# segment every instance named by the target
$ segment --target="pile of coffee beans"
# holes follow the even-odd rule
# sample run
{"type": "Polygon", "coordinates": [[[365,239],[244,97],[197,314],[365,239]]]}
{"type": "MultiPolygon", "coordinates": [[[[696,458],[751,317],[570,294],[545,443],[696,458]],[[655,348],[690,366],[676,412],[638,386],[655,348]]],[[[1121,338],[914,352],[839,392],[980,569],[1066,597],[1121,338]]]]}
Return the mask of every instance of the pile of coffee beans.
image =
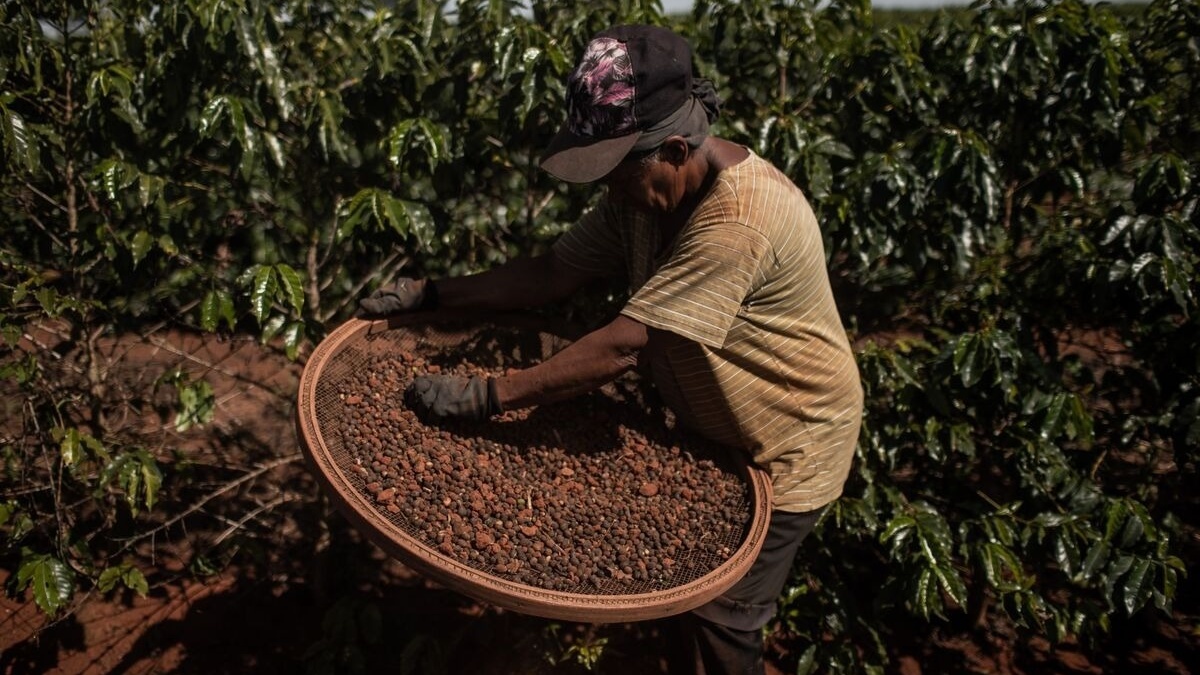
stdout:
{"type": "Polygon", "coordinates": [[[337,397],[345,412],[335,417],[342,446],[352,457],[351,473],[372,504],[416,538],[447,557],[485,573],[543,589],[590,594],[625,594],[657,591],[687,583],[706,574],[727,560],[743,539],[751,517],[748,488],[719,450],[690,439],[682,443],[660,424],[658,433],[645,410],[601,392],[525,411],[511,411],[488,422],[424,423],[404,405],[402,391],[417,374],[488,375],[487,370],[465,362],[434,362],[418,355],[391,354],[372,358],[337,384],[337,397]]]}

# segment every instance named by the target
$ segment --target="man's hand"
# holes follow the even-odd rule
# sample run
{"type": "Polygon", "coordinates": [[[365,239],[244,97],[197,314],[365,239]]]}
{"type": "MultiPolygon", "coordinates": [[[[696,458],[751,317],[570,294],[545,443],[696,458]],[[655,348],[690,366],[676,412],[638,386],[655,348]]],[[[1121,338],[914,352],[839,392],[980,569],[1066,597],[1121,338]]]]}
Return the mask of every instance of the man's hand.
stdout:
{"type": "Polygon", "coordinates": [[[437,289],[433,282],[425,279],[402,278],[380,288],[367,297],[359,301],[355,317],[362,318],[383,316],[425,309],[435,309],[437,305],[437,289]]]}
{"type": "Polygon", "coordinates": [[[428,375],[416,377],[404,392],[404,402],[421,418],[435,421],[453,418],[481,421],[503,411],[497,399],[493,380],[477,377],[466,378],[455,376],[428,375]]]}

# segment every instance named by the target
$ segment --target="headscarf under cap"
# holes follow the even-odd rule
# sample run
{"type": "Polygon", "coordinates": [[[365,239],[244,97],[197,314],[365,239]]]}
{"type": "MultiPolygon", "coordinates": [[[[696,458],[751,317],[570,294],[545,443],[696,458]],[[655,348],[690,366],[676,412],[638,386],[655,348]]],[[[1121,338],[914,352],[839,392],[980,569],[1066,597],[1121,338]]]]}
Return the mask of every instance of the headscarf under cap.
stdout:
{"type": "Polygon", "coordinates": [[[645,152],[655,149],[670,136],[679,135],[684,137],[692,147],[698,147],[707,136],[710,125],[719,115],[720,100],[711,81],[706,79],[696,78],[694,84],[691,96],[676,112],[649,128],[644,130],[630,152],[645,152]]]}

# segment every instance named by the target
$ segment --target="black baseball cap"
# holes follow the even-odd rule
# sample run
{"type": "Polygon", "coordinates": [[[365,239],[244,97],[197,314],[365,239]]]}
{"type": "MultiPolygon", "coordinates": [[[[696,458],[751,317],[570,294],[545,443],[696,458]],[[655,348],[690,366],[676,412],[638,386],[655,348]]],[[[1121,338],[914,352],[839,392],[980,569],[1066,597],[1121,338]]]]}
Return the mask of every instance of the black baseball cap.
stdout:
{"type": "Polygon", "coordinates": [[[687,41],[666,28],[644,25],[631,25],[612,28],[596,34],[589,42],[580,63],[567,79],[567,119],[544,152],[540,165],[548,172],[566,182],[585,183],[601,179],[620,163],[637,144],[644,131],[673,115],[690,99],[693,89],[692,50],[687,41]]]}

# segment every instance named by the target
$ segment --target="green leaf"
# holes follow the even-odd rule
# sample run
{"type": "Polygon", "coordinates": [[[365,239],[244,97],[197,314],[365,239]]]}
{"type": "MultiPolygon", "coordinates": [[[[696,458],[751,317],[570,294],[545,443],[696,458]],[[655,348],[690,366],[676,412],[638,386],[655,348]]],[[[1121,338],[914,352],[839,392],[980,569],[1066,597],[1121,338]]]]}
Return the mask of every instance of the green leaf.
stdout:
{"type": "Polygon", "coordinates": [[[1104,577],[1105,588],[1108,599],[1115,607],[1116,603],[1116,584],[1127,573],[1134,563],[1134,556],[1124,555],[1112,561],[1106,570],[1104,577]]]}
{"type": "Polygon", "coordinates": [[[189,564],[189,570],[191,573],[201,577],[210,577],[220,573],[221,569],[219,565],[205,555],[198,555],[193,558],[189,564]]]}
{"type": "Polygon", "coordinates": [[[421,246],[428,247],[432,242],[434,231],[433,221],[427,208],[422,204],[396,198],[385,191],[375,188],[363,188],[339,210],[345,213],[338,230],[338,239],[347,237],[355,229],[365,224],[370,225],[376,230],[389,230],[403,237],[413,236],[421,246]]]}
{"type": "Polygon", "coordinates": [[[906,385],[912,386],[918,389],[923,389],[923,381],[913,364],[910,360],[894,352],[889,352],[889,362],[894,370],[895,374],[899,376],[906,385]]]}
{"type": "Polygon", "coordinates": [[[936,462],[940,462],[943,457],[943,450],[941,441],[939,436],[941,429],[941,423],[938,418],[931,417],[926,420],[923,431],[923,438],[926,449],[929,454],[930,458],[936,462]]]}
{"type": "Polygon", "coordinates": [[[229,292],[225,290],[217,290],[218,302],[218,313],[221,319],[226,322],[227,328],[231,331],[235,329],[236,321],[233,299],[229,292]]]}
{"type": "Polygon", "coordinates": [[[796,666],[795,675],[813,675],[816,671],[817,667],[816,658],[816,645],[810,645],[801,656],[796,666]]]}
{"type": "Polygon", "coordinates": [[[69,467],[73,467],[81,461],[84,455],[78,431],[74,428],[70,428],[65,430],[59,445],[63,463],[69,467]]]}
{"type": "Polygon", "coordinates": [[[1071,393],[1069,397],[1069,411],[1066,422],[1066,430],[1069,438],[1081,441],[1085,447],[1090,447],[1094,440],[1094,427],[1092,418],[1087,409],[1086,401],[1080,396],[1071,393]]]}
{"type": "Polygon", "coordinates": [[[171,256],[178,255],[179,249],[174,240],[169,234],[164,234],[159,237],[158,242],[159,249],[171,256]]]}
{"type": "Polygon", "coordinates": [[[265,345],[275,338],[283,329],[287,318],[282,315],[274,315],[263,325],[260,336],[260,342],[265,345]]]}
{"type": "MultiPolygon", "coordinates": [[[[1137,503],[1131,503],[1129,509],[1129,514],[1122,529],[1117,543],[1122,547],[1127,549],[1133,547],[1142,540],[1147,533],[1146,525],[1150,521],[1149,516],[1143,511],[1139,512],[1137,503]]],[[[1153,538],[1152,532],[1150,537],[1153,538]]]]}
{"type": "Polygon", "coordinates": [[[138,202],[144,208],[157,201],[162,198],[163,187],[167,187],[167,180],[157,175],[151,175],[140,173],[138,175],[138,202]]]}
{"type": "Polygon", "coordinates": [[[1153,586],[1153,579],[1154,575],[1149,573],[1151,566],[1151,561],[1146,559],[1138,558],[1134,563],[1127,577],[1122,591],[1124,607],[1128,615],[1132,615],[1146,603],[1150,596],[1153,586]]]}
{"type": "Polygon", "coordinates": [[[105,195],[111,202],[118,204],[120,192],[131,185],[137,180],[138,174],[137,170],[126,163],[115,159],[108,159],[99,163],[94,170],[94,175],[98,176],[105,195]]]}
{"type": "Polygon", "coordinates": [[[288,325],[283,334],[284,340],[285,352],[289,360],[295,360],[298,355],[300,346],[304,337],[304,326],[302,322],[293,322],[288,325]]]}
{"type": "Polygon", "coordinates": [[[179,405],[175,421],[175,428],[177,432],[181,433],[194,426],[206,424],[212,421],[215,410],[215,399],[210,385],[204,379],[191,383],[181,384],[178,389],[179,405]]]}
{"type": "Polygon", "coordinates": [[[891,520],[879,538],[880,542],[885,542],[896,537],[899,534],[915,526],[916,522],[912,517],[905,515],[895,517],[891,520]]]}
{"type": "Polygon", "coordinates": [[[47,554],[26,554],[22,559],[17,576],[17,585],[19,589],[31,588],[37,605],[46,615],[53,616],[71,599],[75,589],[75,577],[69,567],[56,558],[47,554]]]}
{"type": "Polygon", "coordinates": [[[1156,605],[1161,609],[1169,611],[1169,605],[1176,595],[1178,580],[1178,575],[1185,570],[1182,560],[1176,557],[1172,556],[1167,558],[1161,568],[1162,576],[1162,581],[1161,600],[1156,600],[1156,605]]]}
{"type": "Polygon", "coordinates": [[[115,483],[124,493],[125,500],[132,514],[137,515],[142,509],[153,510],[162,481],[162,474],[154,458],[145,449],[139,449],[118,453],[103,469],[100,480],[100,488],[115,483]]]}
{"type": "Polygon", "coordinates": [[[1068,532],[1060,530],[1054,534],[1052,541],[1055,560],[1063,571],[1069,576],[1073,576],[1079,562],[1079,552],[1078,547],[1074,539],[1068,532]]]}
{"type": "Polygon", "coordinates": [[[271,267],[260,265],[254,274],[250,296],[253,314],[261,325],[270,310],[271,304],[278,289],[277,275],[271,267]]]}
{"type": "Polygon", "coordinates": [[[267,149],[272,161],[276,168],[281,170],[287,168],[287,160],[283,146],[277,134],[264,131],[261,134],[263,142],[267,149]]]}
{"type": "Polygon", "coordinates": [[[318,138],[325,158],[329,158],[331,151],[338,157],[344,159],[346,155],[346,147],[342,138],[341,121],[345,114],[341,101],[329,93],[324,93],[317,103],[320,114],[321,121],[318,131],[318,138]]]}
{"type": "Polygon", "coordinates": [[[392,165],[397,167],[401,166],[405,157],[411,146],[411,140],[417,121],[411,118],[400,122],[393,127],[387,139],[388,147],[388,160],[392,165]]]}
{"type": "Polygon", "coordinates": [[[102,572],[97,583],[97,588],[104,593],[112,591],[118,583],[135,592],[141,597],[145,597],[148,592],[148,584],[142,572],[136,567],[128,562],[106,569],[102,572]]]}
{"type": "Polygon", "coordinates": [[[1100,541],[1093,544],[1091,550],[1087,550],[1087,557],[1084,558],[1084,565],[1079,574],[1081,579],[1091,579],[1098,569],[1108,563],[1109,559],[1109,553],[1111,549],[1108,542],[1100,541]]]}
{"type": "Polygon", "coordinates": [[[236,20],[237,32],[244,52],[268,86],[279,110],[280,117],[285,119],[291,115],[291,103],[288,97],[287,81],[274,50],[271,40],[255,33],[250,19],[245,13],[239,13],[236,20]]]}
{"type": "Polygon", "coordinates": [[[943,565],[939,564],[934,566],[934,570],[941,588],[949,596],[961,607],[965,607],[967,602],[967,594],[966,587],[961,577],[958,572],[948,565],[943,565]]]}
{"type": "Polygon", "coordinates": [[[1022,590],[1026,586],[1024,570],[1019,560],[1014,552],[1006,546],[991,541],[982,545],[978,553],[979,559],[989,584],[998,590],[1005,592],[1022,590]]]}
{"type": "Polygon", "coordinates": [[[132,85],[135,75],[131,68],[123,64],[113,64],[92,73],[87,86],[87,94],[90,99],[97,99],[114,92],[124,99],[131,97],[132,85]]]}
{"type": "Polygon", "coordinates": [[[302,313],[304,308],[304,297],[303,284],[300,276],[296,270],[285,264],[277,264],[275,270],[279,279],[281,288],[284,292],[284,298],[286,303],[298,314],[302,313]]]}
{"type": "Polygon", "coordinates": [[[1060,393],[1052,396],[1044,417],[1039,434],[1043,441],[1048,441],[1057,435],[1063,425],[1064,421],[1067,399],[1065,394],[1060,393]]]}
{"type": "Polygon", "coordinates": [[[239,167],[244,178],[250,179],[256,166],[257,148],[257,136],[249,121],[242,99],[232,98],[229,101],[229,116],[233,129],[237,136],[241,150],[241,161],[239,167]]]}
{"type": "Polygon", "coordinates": [[[127,98],[120,98],[115,101],[112,112],[116,117],[126,122],[135,134],[142,134],[145,130],[145,125],[141,118],[141,116],[131,100],[127,98]]]}
{"type": "Polygon", "coordinates": [[[232,298],[226,290],[214,289],[207,292],[201,304],[201,329],[207,332],[216,332],[219,322],[224,321],[229,330],[233,330],[236,322],[232,298]]]}
{"type": "Polygon", "coordinates": [[[130,246],[130,250],[133,260],[135,268],[149,251],[154,242],[151,234],[145,230],[139,230],[133,237],[130,246]]]}
{"type": "Polygon", "coordinates": [[[1111,501],[1105,511],[1105,520],[1104,541],[1112,541],[1117,534],[1118,530],[1129,516],[1129,508],[1128,503],[1124,500],[1117,499],[1111,501]]]}
{"type": "Polygon", "coordinates": [[[953,362],[964,386],[969,388],[975,385],[981,379],[981,369],[979,349],[979,339],[977,335],[967,335],[961,337],[955,346],[953,354],[953,362]]]}
{"type": "Polygon", "coordinates": [[[33,173],[40,168],[39,148],[23,117],[19,114],[10,110],[4,103],[0,101],[0,137],[3,141],[8,167],[15,170],[22,170],[26,173],[33,173]]]}
{"type": "Polygon", "coordinates": [[[1132,263],[1130,267],[1132,275],[1136,276],[1142,273],[1148,266],[1157,261],[1158,255],[1149,251],[1138,256],[1136,260],[1132,263]]]}
{"type": "Polygon", "coordinates": [[[102,592],[106,593],[112,590],[120,579],[122,574],[119,567],[109,567],[102,572],[97,582],[97,588],[102,592]]]}
{"type": "Polygon", "coordinates": [[[216,290],[209,290],[206,294],[200,306],[200,325],[202,330],[206,332],[211,332],[215,331],[218,323],[219,303],[219,299],[216,290]]]}
{"type": "Polygon", "coordinates": [[[8,530],[6,534],[7,541],[5,543],[10,546],[19,543],[23,538],[34,530],[36,525],[28,513],[18,508],[14,502],[7,502],[1,511],[8,520],[7,524],[8,530]]]}
{"type": "Polygon", "coordinates": [[[202,137],[207,137],[211,135],[222,119],[228,113],[229,107],[229,98],[223,95],[219,95],[210,100],[201,111],[199,131],[202,137]]]}
{"type": "Polygon", "coordinates": [[[140,597],[145,597],[149,591],[147,580],[140,570],[130,565],[121,578],[123,584],[128,588],[139,594],[140,597]]]}
{"type": "Polygon", "coordinates": [[[56,427],[52,433],[53,437],[59,441],[59,449],[63,463],[70,468],[74,468],[87,458],[89,449],[94,456],[107,461],[108,455],[102,443],[91,435],[85,432],[81,432],[75,427],[68,428],[56,427]]]}
{"type": "Polygon", "coordinates": [[[939,605],[936,594],[936,586],[933,582],[933,570],[927,567],[921,569],[914,589],[913,598],[916,610],[927,620],[931,614],[936,613],[939,605]]]}

